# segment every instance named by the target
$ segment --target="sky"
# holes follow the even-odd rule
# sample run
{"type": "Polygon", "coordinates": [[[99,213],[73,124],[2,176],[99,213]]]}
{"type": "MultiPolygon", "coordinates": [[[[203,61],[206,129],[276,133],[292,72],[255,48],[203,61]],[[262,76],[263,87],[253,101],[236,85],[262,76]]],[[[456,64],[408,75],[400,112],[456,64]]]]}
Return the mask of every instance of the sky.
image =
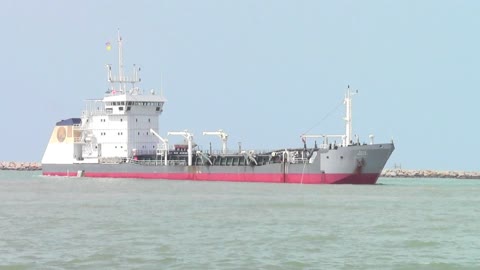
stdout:
{"type": "Polygon", "coordinates": [[[311,1],[251,0],[233,1],[191,0],[161,1],[37,1],[3,0],[0,12],[0,75],[2,102],[0,109],[3,131],[0,135],[0,161],[40,161],[56,121],[72,117],[80,117],[86,99],[102,98],[108,86],[105,64],[117,65],[115,37],[119,28],[123,39],[125,66],[128,72],[134,64],[141,67],[142,88],[161,90],[168,101],[160,118],[160,134],[187,129],[194,134],[195,141],[206,149],[211,141],[214,148],[221,149],[220,140],[209,136],[202,136],[202,132],[223,129],[229,134],[229,148],[236,148],[241,141],[243,149],[271,149],[302,146],[300,134],[344,134],[344,108],[341,104],[348,85],[360,93],[353,98],[353,133],[358,135],[363,143],[373,133],[377,143],[394,141],[396,148],[385,168],[401,165],[404,169],[422,169],[479,171],[480,129],[478,118],[480,43],[480,1],[386,1],[311,1]],[[112,51],[106,51],[105,42],[112,42],[112,51]]]}

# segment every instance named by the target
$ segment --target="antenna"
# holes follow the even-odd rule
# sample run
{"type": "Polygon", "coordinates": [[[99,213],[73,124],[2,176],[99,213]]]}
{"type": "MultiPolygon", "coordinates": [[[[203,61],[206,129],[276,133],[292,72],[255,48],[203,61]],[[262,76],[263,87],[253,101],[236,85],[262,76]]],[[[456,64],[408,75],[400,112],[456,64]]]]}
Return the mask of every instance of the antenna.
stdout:
{"type": "Polygon", "coordinates": [[[111,65],[109,64],[106,65],[107,71],[107,81],[111,83],[112,81],[112,74],[111,65]]]}

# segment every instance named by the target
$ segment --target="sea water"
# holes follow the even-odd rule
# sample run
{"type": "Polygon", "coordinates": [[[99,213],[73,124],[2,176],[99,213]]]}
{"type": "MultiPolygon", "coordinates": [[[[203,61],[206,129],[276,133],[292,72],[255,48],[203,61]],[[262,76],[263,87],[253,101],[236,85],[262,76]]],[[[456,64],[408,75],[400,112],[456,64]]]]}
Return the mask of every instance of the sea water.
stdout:
{"type": "Polygon", "coordinates": [[[38,172],[20,172],[0,171],[0,269],[480,269],[480,180],[428,179],[380,179],[377,185],[315,185],[177,181],[160,180],[108,179],[44,177],[38,172]]]}

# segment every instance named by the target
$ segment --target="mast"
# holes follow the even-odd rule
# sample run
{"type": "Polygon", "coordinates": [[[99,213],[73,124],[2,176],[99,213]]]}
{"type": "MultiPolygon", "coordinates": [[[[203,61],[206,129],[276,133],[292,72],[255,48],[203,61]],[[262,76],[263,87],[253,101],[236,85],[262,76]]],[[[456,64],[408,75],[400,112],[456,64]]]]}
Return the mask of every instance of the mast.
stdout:
{"type": "Polygon", "coordinates": [[[123,93],[125,92],[125,86],[123,82],[124,80],[123,61],[123,60],[122,39],[120,35],[120,32],[118,28],[118,35],[117,39],[118,45],[118,51],[119,71],[119,75],[118,73],[119,79],[118,77],[120,91],[123,93]]]}
{"type": "Polygon", "coordinates": [[[136,83],[140,83],[141,79],[140,80],[139,74],[140,68],[133,65],[134,69],[133,71],[133,75],[130,77],[125,76],[124,68],[123,49],[122,38],[118,29],[117,41],[118,45],[118,74],[113,76],[112,71],[112,65],[106,65],[108,74],[108,80],[111,84],[111,86],[109,94],[116,94],[117,92],[121,94],[127,94],[127,84],[132,84],[132,88],[129,92],[137,94],[138,90],[135,85],[136,83]],[[118,84],[118,88],[114,88],[114,84],[118,84]]]}
{"type": "Polygon", "coordinates": [[[352,138],[352,96],[358,93],[358,90],[354,91],[350,91],[350,87],[348,84],[347,90],[347,94],[346,92],[344,102],[346,109],[346,115],[344,119],[345,121],[346,130],[345,137],[344,146],[346,146],[350,145],[352,138]]]}

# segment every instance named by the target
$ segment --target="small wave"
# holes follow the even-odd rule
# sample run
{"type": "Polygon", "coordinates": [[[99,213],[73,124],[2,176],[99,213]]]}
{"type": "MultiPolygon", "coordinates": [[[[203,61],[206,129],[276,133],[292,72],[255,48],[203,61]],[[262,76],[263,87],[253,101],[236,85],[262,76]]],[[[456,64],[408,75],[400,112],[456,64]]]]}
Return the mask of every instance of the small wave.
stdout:
{"type": "Polygon", "coordinates": [[[400,266],[394,267],[391,269],[398,270],[408,270],[412,269],[421,270],[471,270],[478,269],[478,267],[461,265],[456,263],[435,262],[432,262],[428,263],[424,263],[426,264],[418,263],[411,263],[400,266]]]}
{"type": "Polygon", "coordinates": [[[416,248],[431,247],[440,246],[440,243],[438,242],[432,241],[414,240],[407,240],[406,242],[405,240],[405,245],[410,248],[416,248]]]}

